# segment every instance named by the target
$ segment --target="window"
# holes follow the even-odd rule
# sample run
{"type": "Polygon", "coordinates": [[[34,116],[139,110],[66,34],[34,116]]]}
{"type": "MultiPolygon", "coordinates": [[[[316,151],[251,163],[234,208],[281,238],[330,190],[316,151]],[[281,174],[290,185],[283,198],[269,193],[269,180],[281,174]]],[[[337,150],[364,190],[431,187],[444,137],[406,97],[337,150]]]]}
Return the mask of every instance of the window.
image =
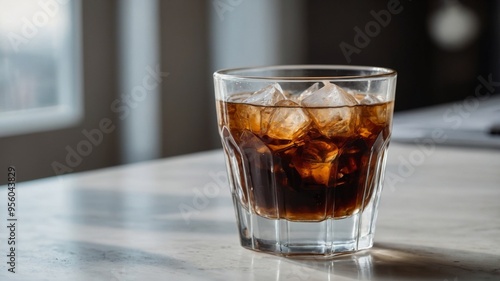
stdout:
{"type": "Polygon", "coordinates": [[[80,2],[67,0],[0,0],[0,72],[0,137],[61,128],[76,124],[82,117],[83,108],[81,95],[80,50],[80,2]]]}

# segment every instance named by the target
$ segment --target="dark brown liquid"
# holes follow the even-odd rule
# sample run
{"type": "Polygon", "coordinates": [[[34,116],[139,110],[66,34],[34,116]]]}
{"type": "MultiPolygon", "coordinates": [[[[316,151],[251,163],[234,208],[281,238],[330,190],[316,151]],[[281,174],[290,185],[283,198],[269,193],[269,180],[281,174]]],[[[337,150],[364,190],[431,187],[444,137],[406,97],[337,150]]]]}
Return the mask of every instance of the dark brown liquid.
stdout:
{"type": "Polygon", "coordinates": [[[327,108],[269,107],[226,102],[219,102],[219,125],[223,139],[223,145],[228,155],[233,181],[232,185],[242,204],[262,216],[270,218],[280,218],[298,221],[319,221],[329,218],[340,218],[352,215],[362,209],[370,202],[374,195],[373,191],[380,181],[378,176],[389,137],[392,111],[392,103],[327,108]],[[289,125],[285,119],[276,123],[277,109],[282,110],[281,115],[294,114],[296,110],[309,121],[298,120],[305,125],[292,133],[287,132],[289,125]],[[335,112],[348,113],[350,117],[339,121],[335,119],[335,112]],[[286,132],[281,134],[278,128],[282,128],[286,132]]]}

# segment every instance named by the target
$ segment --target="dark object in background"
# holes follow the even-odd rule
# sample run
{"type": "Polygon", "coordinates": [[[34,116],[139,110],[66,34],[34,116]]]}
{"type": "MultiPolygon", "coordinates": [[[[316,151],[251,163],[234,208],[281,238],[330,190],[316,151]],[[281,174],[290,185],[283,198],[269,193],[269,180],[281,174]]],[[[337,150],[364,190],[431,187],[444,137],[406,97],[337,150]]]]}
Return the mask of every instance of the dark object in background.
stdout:
{"type": "Polygon", "coordinates": [[[500,136],[500,124],[497,124],[493,125],[490,129],[490,134],[493,135],[500,136]]]}
{"type": "Polygon", "coordinates": [[[492,81],[500,81],[499,52],[500,27],[498,16],[500,4],[496,1],[460,1],[456,0],[436,1],[383,0],[378,1],[307,1],[308,26],[306,31],[307,41],[307,62],[315,64],[338,64],[371,65],[395,68],[398,72],[398,93],[395,109],[402,110],[461,100],[474,95],[478,83],[478,76],[487,77],[492,74],[492,81]]]}

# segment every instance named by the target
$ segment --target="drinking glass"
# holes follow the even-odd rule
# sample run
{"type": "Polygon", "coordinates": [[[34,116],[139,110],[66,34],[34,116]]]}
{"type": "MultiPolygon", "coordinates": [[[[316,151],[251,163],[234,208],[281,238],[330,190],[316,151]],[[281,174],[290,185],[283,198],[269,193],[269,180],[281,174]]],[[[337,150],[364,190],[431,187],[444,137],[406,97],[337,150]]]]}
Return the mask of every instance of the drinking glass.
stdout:
{"type": "Polygon", "coordinates": [[[397,73],[393,70],[380,67],[325,65],[293,65],[219,70],[214,73],[214,80],[219,131],[222,142],[241,244],[248,249],[287,256],[316,256],[329,257],[339,254],[370,248],[373,244],[375,224],[384,175],[385,161],[390,138],[397,73]]]}

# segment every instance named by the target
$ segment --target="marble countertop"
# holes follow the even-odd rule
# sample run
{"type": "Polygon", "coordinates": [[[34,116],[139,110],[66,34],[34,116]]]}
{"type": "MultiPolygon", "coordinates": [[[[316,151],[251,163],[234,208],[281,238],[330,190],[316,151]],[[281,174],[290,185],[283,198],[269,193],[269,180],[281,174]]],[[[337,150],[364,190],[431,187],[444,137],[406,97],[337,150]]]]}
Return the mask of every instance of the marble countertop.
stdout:
{"type": "Polygon", "coordinates": [[[289,259],[250,251],[240,247],[232,204],[227,186],[222,151],[219,150],[39,180],[17,184],[16,274],[8,272],[7,256],[7,187],[0,188],[0,280],[288,280],[427,280],[454,281],[477,280],[500,280],[500,150],[495,150],[406,145],[392,143],[390,147],[385,185],[379,213],[374,247],[369,250],[328,260],[311,260],[289,259]]]}

